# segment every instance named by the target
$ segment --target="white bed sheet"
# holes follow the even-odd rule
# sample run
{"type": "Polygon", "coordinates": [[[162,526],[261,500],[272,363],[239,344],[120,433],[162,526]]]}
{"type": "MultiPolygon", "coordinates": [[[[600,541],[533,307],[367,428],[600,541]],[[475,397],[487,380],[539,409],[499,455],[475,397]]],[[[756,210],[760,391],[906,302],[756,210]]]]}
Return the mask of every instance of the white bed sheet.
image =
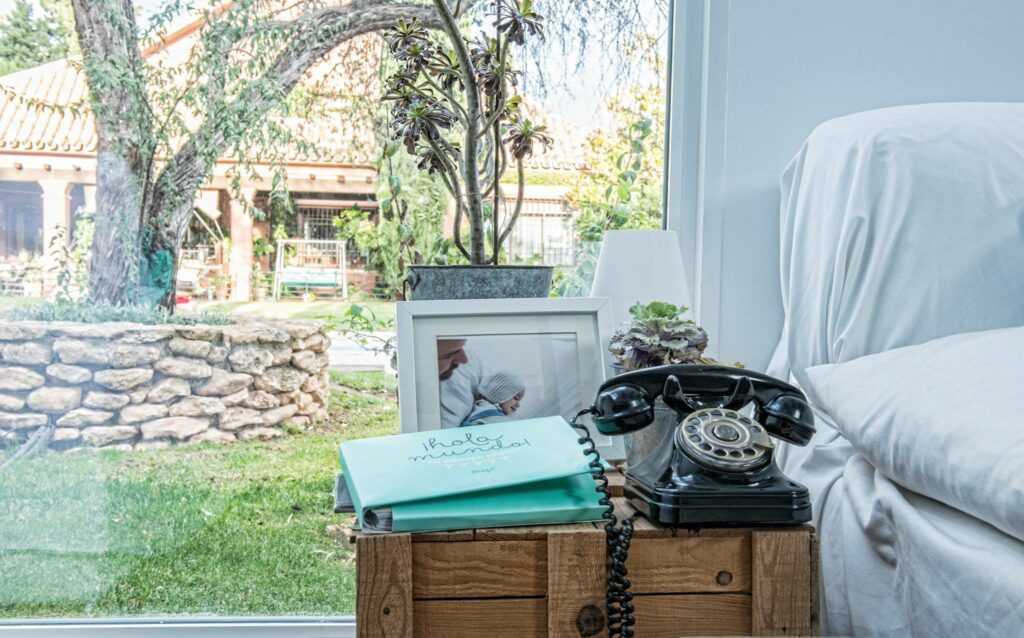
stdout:
{"type": "MultiPolygon", "coordinates": [[[[872,111],[830,121],[815,130],[783,176],[781,221],[783,302],[786,314],[782,336],[768,373],[805,385],[804,369],[818,364],[835,363],[952,334],[1024,324],[1024,104],[934,104],[872,111]]],[[[829,416],[819,412],[819,431],[805,449],[781,445],[779,459],[785,473],[810,487],[822,550],[822,628],[830,635],[913,636],[1024,636],[1024,543],[948,506],[903,489],[867,462],[830,424],[829,416]]]]}

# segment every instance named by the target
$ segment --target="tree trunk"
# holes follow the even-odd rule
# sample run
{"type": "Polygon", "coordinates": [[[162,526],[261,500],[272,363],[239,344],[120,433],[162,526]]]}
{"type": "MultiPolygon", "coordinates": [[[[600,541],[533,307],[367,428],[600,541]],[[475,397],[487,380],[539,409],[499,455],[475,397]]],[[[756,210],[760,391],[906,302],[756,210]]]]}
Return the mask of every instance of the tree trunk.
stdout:
{"type": "Polygon", "coordinates": [[[91,299],[121,305],[133,303],[138,293],[138,279],[141,250],[139,213],[142,197],[142,178],[122,156],[109,150],[100,150],[97,157],[97,199],[95,215],[95,228],[90,266],[90,287],[91,299]]]}
{"type": "Polygon", "coordinates": [[[144,181],[152,150],[152,118],[147,103],[145,76],[135,28],[135,17],[131,0],[72,0],[76,31],[80,42],[98,139],[97,158],[97,204],[95,234],[90,269],[92,299],[121,305],[134,302],[138,293],[139,261],[141,244],[140,219],[145,188],[144,181]]]}

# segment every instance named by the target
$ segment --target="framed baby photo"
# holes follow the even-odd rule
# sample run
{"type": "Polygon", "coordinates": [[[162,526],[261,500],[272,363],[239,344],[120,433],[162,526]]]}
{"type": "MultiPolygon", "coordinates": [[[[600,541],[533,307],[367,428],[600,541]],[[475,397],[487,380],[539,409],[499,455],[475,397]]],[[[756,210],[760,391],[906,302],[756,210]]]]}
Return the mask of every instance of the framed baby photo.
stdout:
{"type": "MultiPolygon", "coordinates": [[[[397,335],[400,415],[402,432],[419,431],[554,416],[570,421],[579,411],[591,405],[599,386],[610,376],[610,360],[605,348],[614,324],[608,298],[536,298],[398,302],[397,307],[397,335]]],[[[608,459],[624,458],[622,437],[604,436],[589,428],[601,454],[608,459]]],[[[589,426],[589,416],[580,420],[589,426]]]]}

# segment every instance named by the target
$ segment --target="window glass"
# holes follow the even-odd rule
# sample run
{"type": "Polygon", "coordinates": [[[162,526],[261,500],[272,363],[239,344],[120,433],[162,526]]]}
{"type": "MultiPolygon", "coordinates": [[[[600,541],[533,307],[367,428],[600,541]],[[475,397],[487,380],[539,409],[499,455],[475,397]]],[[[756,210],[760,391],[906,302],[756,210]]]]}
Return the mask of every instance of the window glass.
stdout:
{"type": "MultiPolygon", "coordinates": [[[[421,136],[408,153],[402,127],[433,126],[456,160],[466,149],[443,115],[416,120],[396,106],[394,76],[409,64],[380,33],[404,18],[434,27],[439,15],[431,2],[140,2],[15,0],[0,3],[0,577],[0,620],[174,616],[349,616],[355,613],[355,562],[347,531],[353,517],[333,512],[339,442],[398,431],[397,382],[393,365],[395,301],[403,298],[409,264],[468,264],[470,228],[466,219],[456,232],[459,209],[421,136]]],[[[661,227],[668,0],[534,0],[544,38],[527,28],[524,44],[505,44],[511,69],[497,79],[513,115],[498,120],[504,171],[483,168],[483,182],[495,182],[483,204],[485,242],[507,227],[494,262],[555,267],[552,296],[587,296],[604,231],[661,227]],[[512,139],[530,122],[535,152],[522,155],[522,179],[512,139]]],[[[503,17],[529,3],[449,0],[464,35],[482,56],[503,17]]],[[[434,29],[427,35],[425,65],[437,65],[445,36],[434,29]]],[[[462,96],[457,81],[430,90],[462,96]]]]}

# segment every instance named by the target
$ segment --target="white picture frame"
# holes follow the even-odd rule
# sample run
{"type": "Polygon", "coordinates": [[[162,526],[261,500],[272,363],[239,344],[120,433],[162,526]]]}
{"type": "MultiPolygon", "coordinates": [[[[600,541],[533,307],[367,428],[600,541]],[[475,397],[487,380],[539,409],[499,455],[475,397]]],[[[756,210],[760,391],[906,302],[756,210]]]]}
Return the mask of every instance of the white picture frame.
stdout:
{"type": "MultiPolygon", "coordinates": [[[[578,360],[580,407],[590,406],[600,385],[611,376],[611,361],[607,348],[613,328],[612,304],[607,297],[590,298],[548,298],[418,301],[397,302],[396,312],[399,395],[399,409],[402,432],[441,429],[441,411],[437,339],[506,336],[517,338],[533,335],[574,335],[578,360]]],[[[625,459],[623,438],[601,435],[591,426],[589,415],[579,420],[589,428],[598,450],[606,460],[625,459]]]]}

